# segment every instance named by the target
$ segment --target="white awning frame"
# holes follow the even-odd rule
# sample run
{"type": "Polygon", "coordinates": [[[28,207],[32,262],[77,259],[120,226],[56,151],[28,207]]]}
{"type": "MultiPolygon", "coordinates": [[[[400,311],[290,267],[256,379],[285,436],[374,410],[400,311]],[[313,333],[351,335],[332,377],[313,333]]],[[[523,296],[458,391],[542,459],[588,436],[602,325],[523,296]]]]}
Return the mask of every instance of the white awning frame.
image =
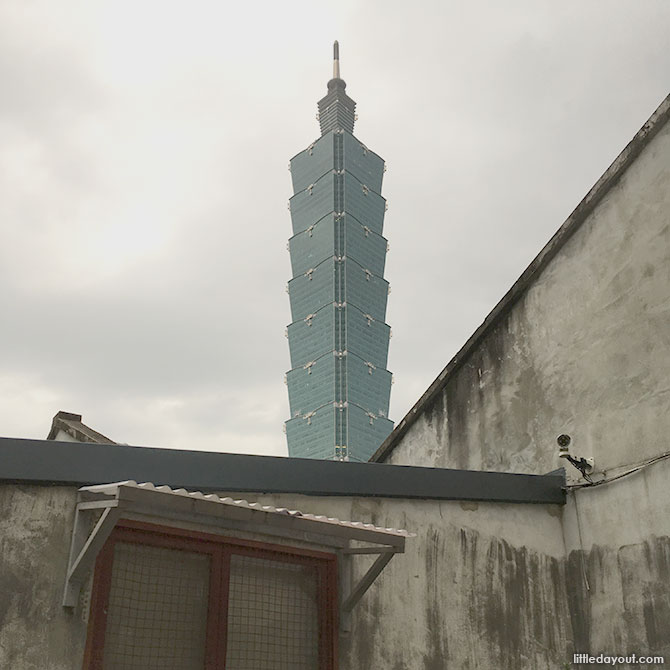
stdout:
{"type": "Polygon", "coordinates": [[[303,513],[298,511],[194,492],[146,483],[138,484],[134,480],[79,488],[63,602],[63,607],[75,607],[81,588],[100,551],[119,519],[150,518],[167,522],[187,522],[206,526],[215,533],[241,531],[297,540],[327,548],[337,554],[339,569],[341,625],[344,630],[349,629],[349,615],[354,607],[395,554],[404,552],[406,538],[414,535],[405,531],[303,513]],[[352,585],[352,560],[355,555],[378,554],[377,559],[356,584],[352,585]],[[92,516],[102,510],[102,514],[91,531],[92,516]],[[352,546],[353,542],[364,543],[369,546],[352,546]]]}

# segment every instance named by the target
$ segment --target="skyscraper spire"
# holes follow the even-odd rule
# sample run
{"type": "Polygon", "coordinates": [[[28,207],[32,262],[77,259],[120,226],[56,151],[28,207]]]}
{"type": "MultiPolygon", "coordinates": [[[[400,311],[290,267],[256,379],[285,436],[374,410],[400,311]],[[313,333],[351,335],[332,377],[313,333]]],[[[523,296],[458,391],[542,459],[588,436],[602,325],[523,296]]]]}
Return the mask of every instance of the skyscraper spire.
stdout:
{"type": "Polygon", "coordinates": [[[340,79],[339,49],[339,44],[336,39],[333,46],[333,79],[340,79]]]}
{"type": "Polygon", "coordinates": [[[353,136],[355,102],[347,96],[339,68],[339,43],[333,43],[333,78],[328,81],[328,94],[318,102],[321,137],[292,159],[290,165],[294,194],[289,203],[293,232],[289,245],[293,278],[288,283],[292,323],[286,328],[292,365],[286,376],[291,414],[286,426],[289,454],[293,457],[367,461],[391,431],[394,423],[388,418],[392,375],[387,369],[390,328],[385,322],[389,284],[384,278],[387,240],[382,236],[386,202],[381,193],[385,161],[353,136]]]}
{"type": "Polygon", "coordinates": [[[339,42],[335,41],[333,45],[333,78],[327,83],[328,91],[327,95],[318,102],[320,127],[322,136],[333,130],[345,130],[353,134],[356,103],[345,92],[346,82],[340,78],[339,47],[339,42]]]}

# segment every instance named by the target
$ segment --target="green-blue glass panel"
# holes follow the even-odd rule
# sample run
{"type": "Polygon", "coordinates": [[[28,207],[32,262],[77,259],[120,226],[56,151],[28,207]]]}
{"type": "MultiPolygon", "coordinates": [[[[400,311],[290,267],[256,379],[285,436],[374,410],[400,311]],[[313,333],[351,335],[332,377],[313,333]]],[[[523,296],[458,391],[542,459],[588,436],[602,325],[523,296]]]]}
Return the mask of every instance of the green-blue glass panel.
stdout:
{"type": "Polygon", "coordinates": [[[376,418],[371,421],[366,411],[350,403],[348,410],[348,448],[350,460],[366,462],[370,458],[393,429],[393,422],[385,418],[376,418]]]}
{"type": "Polygon", "coordinates": [[[331,172],[318,179],[311,190],[308,188],[295,194],[290,200],[291,217],[294,235],[304,230],[321,219],[328,214],[334,211],[334,176],[331,172]]]}
{"type": "Polygon", "coordinates": [[[304,414],[317,409],[325,404],[335,402],[335,357],[330,353],[316,360],[314,364],[308,368],[300,367],[290,370],[287,374],[287,383],[289,395],[289,401],[292,418],[297,412],[304,414]]]}
{"type": "Polygon", "coordinates": [[[367,274],[361,266],[350,258],[345,262],[346,302],[352,304],[365,313],[372,315],[376,320],[385,321],[385,316],[388,293],[388,282],[373,274],[367,274]]]}
{"type": "Polygon", "coordinates": [[[290,457],[331,459],[334,453],[335,415],[333,406],[327,406],[317,411],[309,420],[302,417],[292,418],[286,422],[286,432],[290,457]]]}
{"type": "Polygon", "coordinates": [[[332,214],[328,214],[314,225],[311,230],[306,230],[292,237],[289,243],[290,254],[293,276],[297,276],[316,266],[322,261],[334,255],[335,246],[334,235],[335,226],[332,214]]]}
{"type": "Polygon", "coordinates": [[[321,263],[308,275],[300,275],[289,281],[289,295],[293,322],[303,319],[325,305],[334,301],[334,260],[331,259],[321,263]]]}
{"type": "Polygon", "coordinates": [[[352,354],[348,354],[347,359],[348,396],[349,402],[354,403],[377,415],[388,416],[392,373],[382,368],[371,369],[367,366],[365,361],[352,354]]]}
{"type": "Polygon", "coordinates": [[[378,417],[380,411],[387,413],[391,376],[386,369],[390,328],[384,322],[389,284],[383,280],[386,240],[382,237],[385,201],[380,195],[384,168],[383,159],[367,149],[348,132],[336,136],[331,132],[291,159],[291,172],[295,195],[291,200],[291,213],[294,235],[290,244],[293,279],[288,283],[293,322],[289,327],[289,344],[293,369],[287,375],[292,413],[301,412],[301,416],[291,418],[286,424],[290,455],[314,458],[334,458],[335,411],[343,412],[349,429],[348,446],[350,460],[366,461],[392,429],[392,421],[378,417]],[[345,173],[340,180],[344,199],[337,208],[345,211],[343,252],[347,259],[343,266],[346,308],[336,309],[332,304],[335,298],[335,225],[332,216],[335,206],[335,144],[342,148],[342,163],[345,173]],[[343,384],[348,386],[343,398],[349,400],[349,409],[334,409],[335,390],[343,384]],[[340,360],[331,354],[337,338],[338,346],[346,346],[349,355],[340,360]],[[371,425],[369,416],[357,403],[369,408],[376,415],[371,425]],[[316,314],[309,327],[304,319],[308,314],[316,314]],[[302,366],[314,359],[311,374],[302,366]],[[299,234],[312,226],[312,235],[299,234]],[[314,267],[311,279],[303,274],[314,267]],[[303,414],[316,410],[309,420],[303,414]],[[370,374],[366,361],[375,365],[370,374]],[[374,317],[369,325],[365,313],[374,317]],[[364,225],[370,229],[366,237],[364,225]]]}
{"type": "Polygon", "coordinates": [[[302,320],[295,322],[288,326],[288,335],[291,359],[291,367],[295,368],[315,359],[324,354],[333,351],[335,334],[335,308],[331,304],[317,311],[312,319],[308,321],[302,320]]]}
{"type": "Polygon", "coordinates": [[[390,327],[383,322],[375,319],[369,319],[358,309],[352,305],[348,305],[345,309],[345,313],[347,336],[347,351],[353,353],[367,361],[372,362],[377,368],[386,368],[390,335],[390,327]]]}
{"type": "Polygon", "coordinates": [[[345,173],[344,178],[344,192],[345,212],[352,215],[364,225],[366,225],[375,232],[381,235],[383,234],[383,224],[386,202],[384,198],[368,188],[367,195],[363,187],[363,184],[350,174],[345,173]]]}
{"type": "Polygon", "coordinates": [[[331,132],[316,141],[311,148],[311,153],[309,148],[296,155],[290,162],[291,168],[291,174],[294,193],[300,192],[324,174],[332,170],[334,166],[333,135],[331,132]]]}
{"type": "Polygon", "coordinates": [[[369,229],[366,231],[363,225],[352,216],[345,216],[345,238],[346,242],[345,255],[356,260],[361,265],[381,277],[384,273],[387,243],[386,239],[369,229]]]}
{"type": "Polygon", "coordinates": [[[376,154],[367,149],[362,143],[351,134],[343,132],[344,154],[344,168],[358,179],[362,183],[366,184],[369,188],[379,193],[381,193],[384,170],[384,160],[376,154]]]}

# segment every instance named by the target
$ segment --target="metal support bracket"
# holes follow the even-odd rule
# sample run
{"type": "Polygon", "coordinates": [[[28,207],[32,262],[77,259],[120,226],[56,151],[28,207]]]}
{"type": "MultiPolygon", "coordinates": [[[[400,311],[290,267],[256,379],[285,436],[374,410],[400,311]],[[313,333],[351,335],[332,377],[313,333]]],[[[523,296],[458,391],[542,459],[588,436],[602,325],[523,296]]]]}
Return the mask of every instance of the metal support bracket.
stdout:
{"type": "Polygon", "coordinates": [[[340,603],[340,628],[342,632],[351,632],[351,613],[353,609],[396,553],[404,553],[404,542],[402,546],[363,547],[355,548],[348,547],[339,552],[339,573],[341,598],[340,603]],[[358,555],[369,555],[378,554],[377,558],[356,584],[352,586],[353,556],[358,555]]]}
{"type": "Polygon", "coordinates": [[[350,613],[355,606],[396,553],[400,553],[403,550],[395,547],[382,547],[384,548],[369,549],[360,551],[354,550],[345,551],[342,553],[355,554],[367,554],[374,553],[379,554],[377,558],[363,576],[342,601],[341,610],[345,613],[350,613]]]}
{"type": "Polygon", "coordinates": [[[63,607],[74,607],[77,603],[82,585],[100,550],[106,541],[119,518],[118,500],[103,500],[105,501],[81,502],[77,504],[68,565],[63,602],[63,607]],[[89,535],[87,531],[90,526],[90,513],[102,509],[102,514],[89,535]]]}

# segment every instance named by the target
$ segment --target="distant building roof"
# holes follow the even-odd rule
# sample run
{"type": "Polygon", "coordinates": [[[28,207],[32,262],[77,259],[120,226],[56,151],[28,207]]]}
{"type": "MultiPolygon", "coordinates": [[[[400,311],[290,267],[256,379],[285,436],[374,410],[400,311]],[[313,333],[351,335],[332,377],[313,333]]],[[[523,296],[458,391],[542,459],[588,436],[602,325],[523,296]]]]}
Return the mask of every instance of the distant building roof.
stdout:
{"type": "Polygon", "coordinates": [[[382,462],[388,457],[404,434],[443,389],[451,377],[494,327],[506,316],[517,301],[535,281],[573,234],[577,231],[606,195],[619,181],[621,177],[670,118],[670,95],[668,95],[614,161],[545,246],[494,308],[479,327],[450,361],[421,397],[384,441],[370,459],[370,462],[382,462]]]}
{"type": "Polygon", "coordinates": [[[105,444],[117,444],[114,441],[89,427],[82,422],[82,415],[59,410],[53,418],[51,428],[46,439],[51,441],[55,440],[105,444]]]}

